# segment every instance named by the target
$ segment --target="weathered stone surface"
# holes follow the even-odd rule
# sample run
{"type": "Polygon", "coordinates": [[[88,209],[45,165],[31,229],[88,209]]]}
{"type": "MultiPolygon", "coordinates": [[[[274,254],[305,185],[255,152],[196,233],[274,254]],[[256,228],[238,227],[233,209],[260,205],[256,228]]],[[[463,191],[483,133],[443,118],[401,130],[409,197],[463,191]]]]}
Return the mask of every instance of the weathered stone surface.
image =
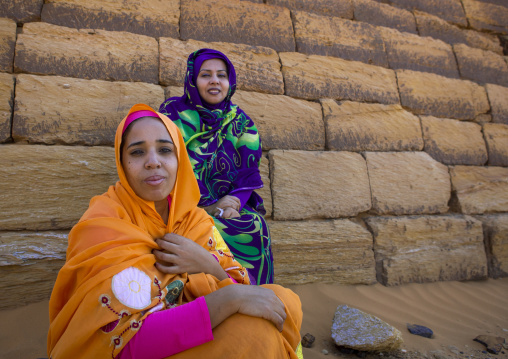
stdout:
{"type": "Polygon", "coordinates": [[[505,87],[491,84],[487,84],[486,88],[491,107],[492,119],[493,123],[501,123],[508,124],[508,87],[505,87]]]}
{"type": "Polygon", "coordinates": [[[321,100],[326,129],[327,149],[342,151],[407,151],[423,149],[423,142],[420,125],[420,120],[414,115],[406,111],[399,105],[370,104],[346,101],[338,103],[333,100],[321,100]]]}
{"type": "Polygon", "coordinates": [[[466,27],[467,23],[466,17],[460,0],[391,0],[391,3],[397,6],[411,10],[419,10],[439,17],[449,22],[466,27]]]}
{"type": "Polygon", "coordinates": [[[415,18],[411,12],[385,4],[370,0],[353,0],[354,8],[354,16],[355,20],[370,23],[368,24],[387,27],[396,29],[400,31],[417,34],[415,18]]]}
{"type": "Polygon", "coordinates": [[[374,249],[377,268],[378,280],[386,285],[398,285],[406,283],[417,283],[452,280],[470,280],[485,279],[487,275],[487,261],[483,241],[482,225],[480,221],[468,216],[414,216],[410,217],[370,217],[365,220],[374,237],[374,249]]]}
{"type": "Polygon", "coordinates": [[[263,155],[261,159],[259,168],[264,187],[255,191],[260,195],[264,202],[264,206],[266,211],[265,218],[271,217],[272,213],[272,201],[269,170],[269,161],[267,155],[263,155]]]}
{"type": "Polygon", "coordinates": [[[19,72],[27,72],[35,74],[56,75],[89,79],[98,79],[120,81],[138,81],[152,83],[158,83],[158,45],[156,40],[150,37],[123,32],[116,32],[100,30],[79,30],[43,23],[29,23],[24,25],[22,33],[18,35],[14,65],[14,71],[19,72]]]}
{"type": "Polygon", "coordinates": [[[342,100],[347,100],[371,102],[378,102],[388,104],[394,104],[399,103],[398,91],[393,70],[367,64],[330,57],[312,55],[308,56],[297,53],[279,53],[282,63],[282,71],[285,82],[285,94],[289,96],[313,100],[323,98],[332,98],[342,100]]]}
{"type": "Polygon", "coordinates": [[[0,156],[2,163],[0,170],[0,230],[50,230],[71,228],[79,219],[88,207],[89,202],[92,197],[103,193],[117,181],[117,176],[113,148],[105,147],[57,146],[26,145],[11,144],[0,146],[0,156]]]}
{"type": "Polygon", "coordinates": [[[489,268],[489,277],[498,278],[508,276],[508,214],[500,214],[498,215],[491,215],[477,216],[476,218],[482,221],[486,252],[489,268]]]}
{"type": "Polygon", "coordinates": [[[502,350],[505,345],[506,341],[503,337],[499,337],[488,335],[480,335],[473,339],[482,344],[486,347],[488,352],[498,355],[502,350]]]}
{"type": "Polygon", "coordinates": [[[450,45],[438,40],[427,37],[421,37],[415,34],[400,32],[396,30],[384,27],[378,27],[385,44],[390,68],[395,69],[404,69],[435,73],[441,75],[458,79],[459,75],[454,54],[450,45]]]}
{"type": "Polygon", "coordinates": [[[474,0],[462,0],[466,15],[470,26],[477,30],[489,30],[506,34],[508,34],[508,8],[506,7],[482,2],[474,0]]]}
{"type": "MultiPolygon", "coordinates": [[[[173,86],[168,86],[164,88],[165,99],[167,99],[171,97],[179,97],[183,96],[184,92],[184,88],[183,87],[173,86]]],[[[248,0],[244,0],[246,1],[248,0]]]]}
{"type": "Polygon", "coordinates": [[[447,167],[431,158],[428,154],[421,152],[366,152],[366,158],[372,195],[372,212],[380,214],[391,214],[395,215],[441,213],[447,212],[450,195],[450,181],[447,167]]]}
{"type": "Polygon", "coordinates": [[[360,154],[347,152],[295,151],[273,150],[269,152],[274,220],[296,220],[316,217],[327,218],[335,218],[352,216],[370,209],[371,205],[369,182],[365,161],[360,154]]]}
{"type": "Polygon", "coordinates": [[[382,38],[372,25],[364,22],[353,21],[334,17],[328,17],[296,11],[292,13],[296,44],[298,52],[302,53],[337,57],[348,60],[353,60],[385,67],[389,67],[382,38]]]}
{"type": "Polygon", "coordinates": [[[402,106],[411,110],[414,114],[429,115],[440,117],[452,118],[470,120],[474,119],[479,115],[487,113],[490,108],[485,89],[477,84],[466,80],[452,79],[444,77],[439,75],[406,70],[396,70],[402,106]]]}
{"type": "Polygon", "coordinates": [[[508,167],[508,125],[504,124],[490,124],[488,123],[483,126],[483,132],[484,134],[489,156],[488,163],[489,166],[499,166],[508,167]]]}
{"type": "Polygon", "coordinates": [[[270,4],[285,7],[291,10],[303,11],[320,15],[338,17],[349,19],[353,19],[353,5],[351,0],[316,0],[312,1],[302,0],[266,0],[266,4],[270,4]]]}
{"type": "Polygon", "coordinates": [[[226,2],[219,0],[182,0],[181,5],[180,30],[181,39],[193,39],[208,42],[214,41],[246,44],[271,48],[277,51],[295,51],[294,35],[289,9],[263,4],[258,4],[247,1],[230,0],[226,2]]]}
{"type": "Polygon", "coordinates": [[[388,352],[393,351],[401,347],[403,343],[402,335],[399,330],[378,318],[372,315],[346,305],[338,306],[332,323],[331,334],[332,338],[337,346],[349,348],[364,352],[366,351],[373,352],[388,352]]]}
{"type": "Polygon", "coordinates": [[[168,38],[159,38],[160,58],[160,83],[164,85],[183,86],[187,67],[187,61],[189,54],[201,48],[212,48],[217,49],[224,53],[234,65],[237,76],[237,88],[250,91],[278,94],[284,94],[284,86],[278,54],[272,49],[259,46],[252,46],[240,44],[224,43],[216,42],[208,43],[192,40],[184,41],[168,38]]]}
{"type": "Polygon", "coordinates": [[[0,18],[0,71],[5,72],[12,72],[13,66],[14,52],[16,40],[16,32],[17,26],[15,21],[5,18],[0,18]]]}
{"type": "Polygon", "coordinates": [[[15,79],[13,75],[5,73],[0,73],[0,143],[4,142],[10,139],[11,135],[11,123],[13,108],[14,93],[15,79]]]}
{"type": "Polygon", "coordinates": [[[447,165],[484,165],[488,160],[487,150],[481,130],[481,126],[475,123],[450,119],[441,119],[429,116],[421,116],[423,136],[425,143],[425,151],[436,160],[447,165]]]}
{"type": "Polygon", "coordinates": [[[5,17],[10,18],[14,20],[19,23],[23,23],[40,20],[41,10],[43,6],[44,0],[0,0],[0,17],[5,17]]]}
{"type": "Polygon", "coordinates": [[[426,36],[441,40],[449,44],[462,43],[467,43],[465,32],[458,27],[449,23],[446,21],[436,16],[420,11],[414,11],[414,14],[420,36],[426,36]]]}
{"type": "Polygon", "coordinates": [[[41,232],[27,232],[18,231],[14,232],[0,232],[0,310],[12,308],[29,304],[49,298],[59,270],[64,265],[67,246],[67,231],[41,232]]]}
{"type": "Polygon", "coordinates": [[[454,208],[464,214],[479,214],[493,212],[508,212],[508,168],[495,167],[450,166],[450,173],[452,185],[452,189],[454,192],[454,208]]]}
{"type": "Polygon", "coordinates": [[[490,51],[472,48],[462,44],[457,44],[453,46],[457,61],[460,73],[462,77],[481,83],[490,83],[508,86],[508,65],[504,60],[503,56],[494,53],[490,51]]]}
{"type": "Polygon", "coordinates": [[[272,249],[274,256],[274,267],[276,283],[283,285],[311,283],[332,283],[348,285],[361,284],[372,284],[376,282],[376,278],[372,236],[365,228],[347,219],[340,220],[314,221],[269,221],[269,225],[272,241],[272,249]],[[305,261],[298,260],[304,255],[305,261]]]}
{"type": "Polygon", "coordinates": [[[144,103],[157,110],[164,99],[163,89],[159,86],[154,84],[75,79],[57,76],[22,75],[17,76],[15,111],[14,114],[12,135],[15,141],[27,141],[31,143],[60,144],[113,145],[116,128],[133,104],[144,103]]]}
{"type": "Polygon", "coordinates": [[[113,31],[123,31],[155,37],[179,37],[180,0],[162,0],[136,0],[132,1],[112,0],[90,0],[86,1],[76,0],[51,0],[43,6],[41,17],[43,22],[80,29],[101,29],[113,31]]]}
{"type": "Polygon", "coordinates": [[[469,46],[485,50],[494,52],[500,55],[503,55],[503,48],[500,41],[499,37],[495,36],[494,34],[484,33],[473,30],[469,30],[465,29],[467,30],[463,30],[466,35],[466,44],[469,46]]]}
{"type": "Polygon", "coordinates": [[[321,107],[318,103],[295,99],[288,96],[270,95],[252,92],[238,91],[233,97],[233,102],[239,106],[254,122],[259,131],[261,137],[264,150],[277,149],[312,150],[324,150],[325,144],[325,131],[321,107]]]}

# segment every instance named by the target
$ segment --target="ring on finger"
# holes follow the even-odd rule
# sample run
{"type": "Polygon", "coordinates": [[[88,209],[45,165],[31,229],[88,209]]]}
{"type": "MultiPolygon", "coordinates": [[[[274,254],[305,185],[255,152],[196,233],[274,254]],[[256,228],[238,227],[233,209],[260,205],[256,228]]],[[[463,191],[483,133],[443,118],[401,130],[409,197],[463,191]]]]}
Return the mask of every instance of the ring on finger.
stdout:
{"type": "Polygon", "coordinates": [[[222,216],[224,212],[225,211],[221,208],[217,207],[216,209],[220,210],[219,211],[219,212],[218,216],[215,217],[222,218],[222,216]]]}

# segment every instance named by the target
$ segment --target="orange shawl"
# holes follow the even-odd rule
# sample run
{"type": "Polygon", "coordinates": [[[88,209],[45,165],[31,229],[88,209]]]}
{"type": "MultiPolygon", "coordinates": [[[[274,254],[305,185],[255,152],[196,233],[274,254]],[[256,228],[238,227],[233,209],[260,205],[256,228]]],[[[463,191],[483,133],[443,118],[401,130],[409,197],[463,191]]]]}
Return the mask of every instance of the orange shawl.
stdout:
{"type": "MultiPolygon", "coordinates": [[[[250,283],[245,270],[233,257],[214,225],[213,219],[202,209],[197,207],[200,196],[199,189],[188,157],[183,139],[176,126],[164,115],[157,113],[165,125],[174,142],[178,160],[178,171],[175,185],[171,195],[172,200],[167,226],[156,211],[153,202],[146,201],[137,196],[128,183],[120,161],[120,147],[125,119],[119,124],[115,138],[115,155],[119,181],[102,195],[92,198],[88,209],[69,234],[66,263],[59,273],[49,302],[50,327],[48,335],[48,354],[52,359],[81,357],[88,358],[114,358],[142,325],[144,318],[152,312],[191,301],[232,283],[231,279],[220,281],[213,276],[202,273],[194,274],[167,275],[160,272],[154,266],[155,258],[151,251],[158,247],[153,240],[171,232],[191,239],[206,248],[219,259],[221,266],[239,283],[250,283]]],[[[156,111],[145,105],[134,105],[128,113],[142,110],[156,111]]]]}

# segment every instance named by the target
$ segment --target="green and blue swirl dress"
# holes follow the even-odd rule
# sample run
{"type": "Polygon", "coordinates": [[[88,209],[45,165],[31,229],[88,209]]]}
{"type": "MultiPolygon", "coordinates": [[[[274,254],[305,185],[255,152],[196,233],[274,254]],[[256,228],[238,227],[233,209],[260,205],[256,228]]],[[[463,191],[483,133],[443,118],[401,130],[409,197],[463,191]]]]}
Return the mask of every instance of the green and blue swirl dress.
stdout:
{"type": "Polygon", "coordinates": [[[256,127],[251,119],[236,105],[230,101],[236,89],[236,75],[233,65],[225,55],[218,51],[209,49],[201,49],[189,55],[183,96],[169,98],[160,107],[160,112],[168,116],[178,127],[182,133],[200,190],[201,196],[199,206],[204,207],[211,205],[226,195],[235,195],[245,202],[240,212],[240,217],[227,219],[214,218],[215,225],[238,261],[248,270],[251,281],[257,284],[273,283],[273,262],[269,229],[263,216],[265,212],[262,199],[255,191],[263,186],[259,171],[259,164],[262,154],[261,141],[256,127]],[[230,86],[227,96],[219,105],[209,105],[201,99],[196,84],[197,74],[203,62],[213,58],[220,58],[226,63],[230,86]]]}

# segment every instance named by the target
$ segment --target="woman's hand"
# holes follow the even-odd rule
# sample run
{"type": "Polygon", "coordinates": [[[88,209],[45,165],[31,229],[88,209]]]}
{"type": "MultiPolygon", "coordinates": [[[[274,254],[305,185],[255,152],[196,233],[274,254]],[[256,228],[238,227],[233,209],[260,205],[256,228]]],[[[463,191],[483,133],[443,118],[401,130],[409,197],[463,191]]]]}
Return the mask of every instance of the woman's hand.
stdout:
{"type": "Polygon", "coordinates": [[[209,214],[215,217],[220,218],[233,218],[240,217],[239,213],[241,204],[240,200],[236,196],[230,195],[226,195],[213,204],[204,208],[209,214]],[[223,211],[222,216],[219,207],[223,211]]]}
{"type": "Polygon", "coordinates": [[[217,279],[221,280],[229,278],[216,259],[212,256],[210,252],[193,241],[182,236],[173,233],[169,233],[160,238],[154,240],[161,249],[154,249],[153,253],[156,259],[155,265],[158,270],[167,274],[174,274],[189,273],[187,274],[204,273],[214,275],[217,279]]]}
{"type": "Polygon", "coordinates": [[[259,286],[241,285],[229,285],[205,296],[206,301],[209,309],[212,327],[213,329],[234,313],[239,313],[251,316],[265,319],[273,323],[279,331],[283,331],[283,326],[286,318],[286,314],[284,305],[271,289],[265,288],[259,286]]]}

